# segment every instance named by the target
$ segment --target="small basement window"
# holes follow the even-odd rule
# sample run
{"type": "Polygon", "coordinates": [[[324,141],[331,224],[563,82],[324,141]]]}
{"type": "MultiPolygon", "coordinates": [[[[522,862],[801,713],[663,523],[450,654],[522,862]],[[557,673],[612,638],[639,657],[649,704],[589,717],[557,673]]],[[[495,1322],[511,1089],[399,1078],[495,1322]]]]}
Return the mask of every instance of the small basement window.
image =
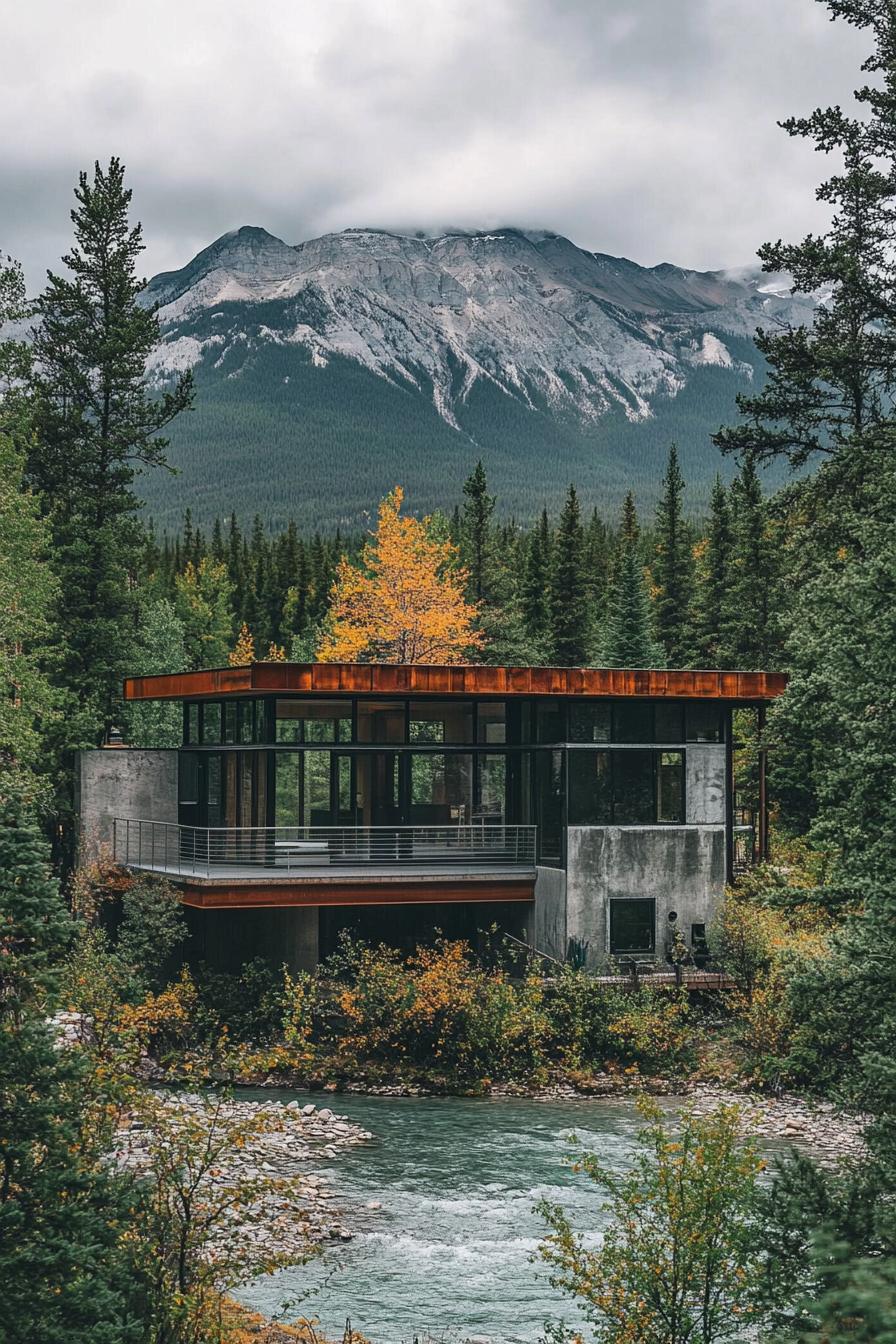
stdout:
{"type": "Polygon", "coordinates": [[[655,946],[656,903],[654,899],[634,898],[615,898],[610,900],[610,952],[614,955],[625,955],[639,953],[654,953],[655,946]]]}

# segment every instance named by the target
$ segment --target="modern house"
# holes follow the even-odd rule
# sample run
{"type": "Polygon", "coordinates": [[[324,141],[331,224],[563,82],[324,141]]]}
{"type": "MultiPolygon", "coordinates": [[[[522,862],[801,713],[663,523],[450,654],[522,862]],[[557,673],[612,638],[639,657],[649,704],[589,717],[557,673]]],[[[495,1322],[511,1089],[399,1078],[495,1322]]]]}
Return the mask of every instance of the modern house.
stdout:
{"type": "Polygon", "coordinates": [[[673,927],[698,948],[738,856],[745,862],[766,848],[764,761],[760,758],[758,815],[744,820],[737,811],[733,777],[732,712],[749,707],[759,713],[786,687],[784,675],[764,672],[668,671],[257,662],[248,666],[128,679],[125,699],[178,701],[183,707],[183,745],[178,749],[106,749],[82,753],[78,767],[83,845],[108,845],[119,864],[167,875],[180,891],[200,954],[224,966],[259,954],[306,969],[333,949],[342,929],[408,947],[435,931],[466,938],[494,925],[561,959],[572,949],[594,966],[611,956],[665,957],[673,927]]]}

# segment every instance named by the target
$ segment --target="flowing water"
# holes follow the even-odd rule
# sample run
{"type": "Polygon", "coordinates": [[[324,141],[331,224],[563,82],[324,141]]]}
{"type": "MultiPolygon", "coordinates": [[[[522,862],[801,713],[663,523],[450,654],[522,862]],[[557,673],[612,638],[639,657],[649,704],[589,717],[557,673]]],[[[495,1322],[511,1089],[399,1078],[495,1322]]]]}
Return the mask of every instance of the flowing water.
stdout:
{"type": "Polygon", "coordinates": [[[262,1279],[239,1293],[244,1302],[272,1314],[285,1301],[306,1293],[290,1314],[318,1318],[324,1330],[340,1338],[346,1317],[376,1344],[398,1344],[428,1335],[454,1344],[473,1337],[504,1344],[537,1342],[547,1319],[578,1323],[576,1305],[550,1287],[545,1267],[531,1262],[545,1225],[533,1206],[542,1198],[562,1202],[577,1226],[595,1238],[602,1224],[601,1195],[592,1182],[568,1169],[571,1133],[613,1167],[626,1166],[640,1120],[631,1103],[605,1100],[553,1101],[448,1098],[416,1099],[347,1096],[332,1097],[323,1103],[374,1133],[374,1140],[350,1150],[323,1170],[355,1236],[350,1243],[329,1243],[323,1259],[262,1279]]]}

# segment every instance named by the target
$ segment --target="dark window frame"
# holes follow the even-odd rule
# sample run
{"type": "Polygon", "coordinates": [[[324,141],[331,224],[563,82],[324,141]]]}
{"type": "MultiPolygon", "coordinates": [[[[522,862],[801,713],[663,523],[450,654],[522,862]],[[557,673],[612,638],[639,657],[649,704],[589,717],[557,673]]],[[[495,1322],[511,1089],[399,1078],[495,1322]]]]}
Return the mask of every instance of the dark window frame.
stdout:
{"type": "Polygon", "coordinates": [[[655,955],[657,942],[656,915],[656,897],[611,897],[609,901],[608,920],[608,947],[611,956],[655,955]],[[652,920],[646,922],[651,930],[648,946],[619,946],[614,937],[614,925],[616,912],[628,907],[629,912],[634,905],[651,906],[652,920]]]}
{"type": "Polygon", "coordinates": [[[687,824],[687,794],[686,749],[682,747],[657,746],[627,747],[578,745],[567,749],[566,794],[567,826],[681,826],[687,824]],[[574,803],[569,767],[571,760],[581,752],[608,757],[607,792],[609,802],[608,819],[591,821],[573,820],[577,813],[574,803]],[[624,820],[617,815],[617,762],[632,752],[650,752],[652,760],[651,772],[653,800],[651,821],[624,820]],[[662,757],[676,754],[679,758],[680,797],[681,801],[680,816],[677,820],[660,819],[660,776],[662,757]]]}

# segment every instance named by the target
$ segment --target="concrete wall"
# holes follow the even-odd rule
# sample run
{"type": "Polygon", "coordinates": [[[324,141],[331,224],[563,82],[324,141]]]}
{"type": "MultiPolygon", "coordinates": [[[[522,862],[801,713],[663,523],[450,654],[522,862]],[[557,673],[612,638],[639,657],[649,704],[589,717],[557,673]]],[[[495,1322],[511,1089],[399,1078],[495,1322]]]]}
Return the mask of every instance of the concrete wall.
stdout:
{"type": "Polygon", "coordinates": [[[725,827],[658,826],[654,827],[578,827],[568,829],[566,901],[566,935],[589,943],[588,962],[593,966],[609,955],[609,901],[614,898],[648,897],[656,899],[657,927],[657,957],[663,958],[670,910],[677,911],[679,929],[689,943],[691,923],[709,923],[724,889],[726,868],[725,827]]]}
{"type": "Polygon", "coordinates": [[[76,768],[77,796],[76,804],[80,817],[80,840],[82,852],[85,856],[95,853],[100,846],[112,844],[113,818],[120,817],[177,823],[178,771],[177,752],[173,750],[151,750],[124,748],[110,748],[79,752],[76,768]]]}
{"type": "Polygon", "coordinates": [[[527,933],[530,942],[540,951],[561,959],[565,958],[567,950],[567,929],[566,896],[567,878],[564,870],[548,867],[538,867],[535,888],[535,905],[530,909],[527,924],[527,933]]]}
{"type": "Polygon", "coordinates": [[[685,756],[685,820],[691,824],[725,825],[726,766],[726,746],[717,744],[688,744],[685,756]]]}
{"type": "Polygon", "coordinates": [[[609,902],[615,898],[653,898],[656,902],[656,956],[662,960],[671,928],[667,917],[671,911],[677,912],[677,926],[690,944],[692,923],[710,923],[724,890],[726,874],[726,748],[724,744],[691,744],[687,745],[685,759],[685,825],[572,827],[567,831],[567,867],[565,901],[565,936],[588,943],[588,963],[594,967],[609,955],[609,902]]]}

